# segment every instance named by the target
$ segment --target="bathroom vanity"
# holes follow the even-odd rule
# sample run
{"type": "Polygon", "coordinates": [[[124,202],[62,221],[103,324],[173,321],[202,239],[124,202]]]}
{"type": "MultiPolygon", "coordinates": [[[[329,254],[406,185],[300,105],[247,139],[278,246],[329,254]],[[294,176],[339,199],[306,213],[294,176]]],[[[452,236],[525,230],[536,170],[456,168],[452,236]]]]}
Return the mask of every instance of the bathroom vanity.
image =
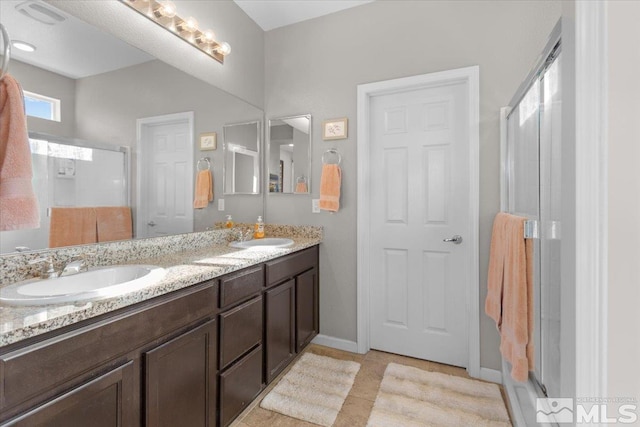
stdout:
{"type": "MultiPolygon", "coordinates": [[[[0,426],[60,425],[67,426],[228,426],[264,388],[281,372],[318,332],[318,242],[303,249],[282,250],[271,256],[257,255],[259,261],[241,269],[163,294],[0,347],[0,426]]],[[[252,251],[237,251],[231,254],[249,254],[242,257],[246,265],[252,251]]],[[[212,265],[226,260],[213,257],[207,261],[212,265]]]]}

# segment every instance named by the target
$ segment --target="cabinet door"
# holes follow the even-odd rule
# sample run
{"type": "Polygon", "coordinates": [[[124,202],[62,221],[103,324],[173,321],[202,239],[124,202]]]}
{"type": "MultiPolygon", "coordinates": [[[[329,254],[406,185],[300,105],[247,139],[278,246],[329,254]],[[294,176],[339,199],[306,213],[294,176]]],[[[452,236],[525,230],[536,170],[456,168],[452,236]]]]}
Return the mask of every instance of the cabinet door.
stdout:
{"type": "Polygon", "coordinates": [[[296,288],[295,292],[296,302],[296,348],[299,353],[319,332],[318,301],[318,278],[317,269],[314,268],[296,277],[296,288]]]}
{"type": "MultiPolygon", "coordinates": [[[[263,390],[262,373],[262,361],[263,357],[262,346],[258,346],[232,366],[220,375],[220,424],[224,427],[228,426],[253,400],[263,390]]],[[[179,424],[182,425],[187,426],[187,424],[179,424]]]]}
{"type": "Polygon", "coordinates": [[[27,427],[41,426],[64,427],[82,426],[103,427],[127,427],[137,425],[134,421],[134,371],[132,361],[105,374],[60,396],[49,402],[3,425],[4,426],[27,427]]]}
{"type": "Polygon", "coordinates": [[[271,382],[288,364],[295,354],[295,281],[291,280],[279,286],[266,292],[265,297],[265,317],[266,323],[265,327],[266,379],[267,384],[271,382]]]}
{"type": "Polygon", "coordinates": [[[203,427],[216,425],[216,391],[217,325],[214,319],[144,354],[146,365],[146,425],[150,427],[167,426],[178,426],[203,427]]]}

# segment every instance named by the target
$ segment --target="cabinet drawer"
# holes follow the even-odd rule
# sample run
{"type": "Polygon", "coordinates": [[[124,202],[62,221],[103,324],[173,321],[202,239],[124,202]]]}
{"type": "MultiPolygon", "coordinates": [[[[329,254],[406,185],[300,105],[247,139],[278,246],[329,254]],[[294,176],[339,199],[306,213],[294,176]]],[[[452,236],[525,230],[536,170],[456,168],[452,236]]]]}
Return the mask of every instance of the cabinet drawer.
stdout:
{"type": "Polygon", "coordinates": [[[261,264],[259,267],[249,269],[221,280],[220,295],[220,306],[225,307],[242,300],[261,291],[264,285],[264,278],[263,267],[261,264]]]}
{"type": "Polygon", "coordinates": [[[242,359],[239,363],[220,375],[220,423],[223,427],[229,425],[261,391],[263,386],[262,379],[262,347],[259,346],[242,359]]]}
{"type": "Polygon", "coordinates": [[[271,286],[305,271],[316,266],[318,261],[318,246],[313,247],[285,257],[272,261],[266,263],[266,276],[267,286],[271,286]]]}
{"type": "Polygon", "coordinates": [[[263,298],[260,296],[220,315],[220,369],[222,370],[239,357],[257,344],[261,343],[262,338],[263,320],[263,298]]]}
{"type": "Polygon", "coordinates": [[[133,313],[123,313],[81,328],[0,356],[0,413],[37,396],[30,404],[34,404],[48,397],[53,389],[70,381],[79,382],[93,370],[108,361],[112,360],[149,342],[212,314],[217,295],[217,283],[211,282],[205,285],[195,287],[133,313]]]}

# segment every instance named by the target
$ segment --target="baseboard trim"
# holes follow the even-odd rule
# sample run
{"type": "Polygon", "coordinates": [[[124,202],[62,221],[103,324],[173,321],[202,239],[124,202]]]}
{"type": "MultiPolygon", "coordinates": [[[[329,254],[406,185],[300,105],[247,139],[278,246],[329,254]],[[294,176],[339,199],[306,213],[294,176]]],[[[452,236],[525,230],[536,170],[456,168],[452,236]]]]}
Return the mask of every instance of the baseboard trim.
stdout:
{"type": "Polygon", "coordinates": [[[494,382],[492,383],[502,384],[502,371],[482,367],[480,369],[480,376],[479,378],[485,381],[494,382]]]}
{"type": "Polygon", "coordinates": [[[319,334],[312,341],[312,343],[329,347],[345,351],[356,353],[358,352],[358,346],[356,342],[330,336],[319,334]]]}

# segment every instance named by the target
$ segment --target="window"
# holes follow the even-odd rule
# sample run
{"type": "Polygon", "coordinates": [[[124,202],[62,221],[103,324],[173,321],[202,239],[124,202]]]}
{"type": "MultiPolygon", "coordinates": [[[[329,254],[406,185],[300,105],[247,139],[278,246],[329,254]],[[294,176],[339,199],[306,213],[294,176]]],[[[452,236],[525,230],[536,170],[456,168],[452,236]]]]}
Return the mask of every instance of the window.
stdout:
{"type": "Polygon", "coordinates": [[[60,106],[60,100],[42,95],[26,91],[24,91],[24,97],[26,114],[29,116],[59,122],[61,121],[60,106]]]}

